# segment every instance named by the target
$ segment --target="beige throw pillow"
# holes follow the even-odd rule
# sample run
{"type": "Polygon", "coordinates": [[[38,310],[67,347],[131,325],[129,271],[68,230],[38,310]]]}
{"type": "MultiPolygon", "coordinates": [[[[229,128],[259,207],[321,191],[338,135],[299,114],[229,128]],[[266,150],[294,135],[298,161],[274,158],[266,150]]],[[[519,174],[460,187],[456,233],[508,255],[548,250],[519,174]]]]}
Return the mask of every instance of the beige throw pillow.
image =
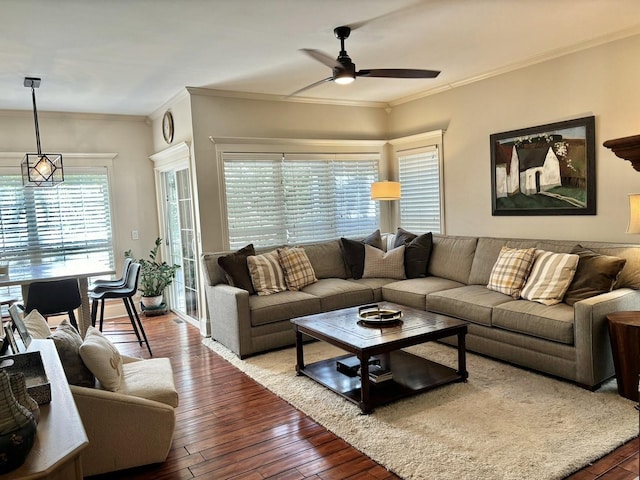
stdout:
{"type": "Polygon", "coordinates": [[[554,305],[561,302],[574,277],[580,256],[576,254],[558,253],[554,253],[542,250],[536,250],[535,260],[528,278],[521,292],[521,297],[525,299],[538,302],[547,305],[554,305]]]}
{"type": "Polygon", "coordinates": [[[297,291],[308,285],[318,281],[315,274],[314,270],[306,253],[302,247],[293,247],[289,248],[281,248],[277,250],[280,263],[283,270],[286,284],[289,290],[297,291]]]}
{"type": "Polygon", "coordinates": [[[367,244],[364,244],[365,252],[364,269],[362,278],[379,278],[406,279],[404,261],[405,246],[403,245],[386,252],[367,244]]]}
{"type": "Polygon", "coordinates": [[[254,288],[259,296],[263,296],[287,290],[284,274],[279,262],[279,256],[275,250],[266,254],[247,257],[247,263],[254,288]]]}
{"type": "Polygon", "coordinates": [[[83,342],[79,349],[81,357],[84,363],[99,381],[103,388],[112,391],[117,391],[121,383],[123,370],[122,363],[122,357],[117,349],[110,340],[103,336],[101,332],[91,325],[88,329],[83,342]]]}
{"type": "Polygon", "coordinates": [[[503,246],[491,272],[487,288],[511,296],[515,299],[520,298],[520,292],[528,276],[532,266],[535,254],[535,248],[523,249],[511,248],[503,246]]]}
{"type": "Polygon", "coordinates": [[[51,331],[49,326],[45,318],[39,313],[37,309],[33,309],[30,313],[23,317],[23,322],[28,332],[32,338],[37,339],[46,339],[51,335],[51,331]]]}

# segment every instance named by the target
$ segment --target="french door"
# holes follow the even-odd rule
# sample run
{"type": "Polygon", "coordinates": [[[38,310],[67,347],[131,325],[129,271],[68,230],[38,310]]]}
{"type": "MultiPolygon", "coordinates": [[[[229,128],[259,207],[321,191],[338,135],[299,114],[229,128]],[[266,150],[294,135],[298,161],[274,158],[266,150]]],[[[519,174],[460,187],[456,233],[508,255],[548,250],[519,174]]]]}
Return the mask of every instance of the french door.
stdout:
{"type": "Polygon", "coordinates": [[[162,252],[162,259],[168,263],[180,265],[173,282],[165,292],[169,308],[185,320],[198,326],[202,323],[201,301],[199,294],[199,252],[194,203],[194,193],[192,189],[190,165],[190,147],[183,142],[151,156],[155,169],[160,235],[163,239],[162,252]]]}
{"type": "Polygon", "coordinates": [[[198,321],[199,317],[197,274],[198,260],[197,262],[196,236],[193,218],[193,205],[190,184],[190,173],[188,168],[166,171],[161,173],[162,182],[166,200],[165,211],[165,234],[167,249],[167,263],[181,265],[176,274],[175,280],[168,288],[172,310],[198,321]]]}

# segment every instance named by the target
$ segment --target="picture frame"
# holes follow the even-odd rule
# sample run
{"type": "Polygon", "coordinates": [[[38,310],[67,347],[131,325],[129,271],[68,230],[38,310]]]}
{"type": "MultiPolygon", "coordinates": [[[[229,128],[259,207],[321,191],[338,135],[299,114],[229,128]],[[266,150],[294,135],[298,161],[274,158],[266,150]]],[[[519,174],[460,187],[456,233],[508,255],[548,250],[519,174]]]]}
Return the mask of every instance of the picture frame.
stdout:
{"type": "Polygon", "coordinates": [[[19,350],[14,336],[11,322],[7,322],[4,326],[5,334],[6,341],[7,341],[13,354],[18,354],[19,350]]]}
{"type": "Polygon", "coordinates": [[[566,215],[596,215],[595,122],[595,116],[581,118],[499,133],[490,135],[492,216],[566,215]]]}
{"type": "Polygon", "coordinates": [[[25,325],[23,321],[22,314],[22,310],[17,304],[13,304],[9,309],[9,313],[12,320],[13,324],[19,335],[25,347],[25,349],[28,348],[31,343],[32,338],[25,325]]]}

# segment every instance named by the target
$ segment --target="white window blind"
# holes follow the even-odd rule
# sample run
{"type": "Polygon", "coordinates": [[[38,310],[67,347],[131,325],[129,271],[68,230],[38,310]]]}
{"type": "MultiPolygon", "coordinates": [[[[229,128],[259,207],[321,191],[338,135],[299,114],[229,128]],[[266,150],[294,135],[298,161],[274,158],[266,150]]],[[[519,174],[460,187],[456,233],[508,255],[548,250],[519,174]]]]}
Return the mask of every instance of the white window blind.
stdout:
{"type": "Polygon", "coordinates": [[[398,152],[399,180],[401,184],[402,194],[400,201],[400,223],[403,228],[412,232],[421,233],[431,232],[440,233],[441,229],[440,163],[439,159],[438,148],[434,146],[426,148],[398,152]]]}
{"type": "Polygon", "coordinates": [[[249,243],[264,246],[305,243],[345,236],[366,235],[377,228],[378,220],[377,204],[370,200],[370,186],[378,177],[378,157],[373,155],[337,154],[288,154],[223,153],[224,173],[230,248],[239,248],[249,243]]]}
{"type": "Polygon", "coordinates": [[[43,263],[62,260],[93,259],[113,266],[113,247],[109,199],[108,178],[106,168],[77,171],[65,171],[65,182],[54,188],[24,188],[20,175],[0,173],[0,248],[2,260],[15,264],[43,263]]]}

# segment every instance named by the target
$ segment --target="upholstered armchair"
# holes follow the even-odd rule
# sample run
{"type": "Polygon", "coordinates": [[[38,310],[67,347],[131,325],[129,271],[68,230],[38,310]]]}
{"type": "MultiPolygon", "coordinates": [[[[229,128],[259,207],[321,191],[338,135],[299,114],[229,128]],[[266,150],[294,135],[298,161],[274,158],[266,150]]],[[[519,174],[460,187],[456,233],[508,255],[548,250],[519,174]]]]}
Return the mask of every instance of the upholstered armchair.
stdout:
{"type": "Polygon", "coordinates": [[[87,434],[89,445],[82,453],[83,475],[89,476],[149,464],[163,462],[166,458],[171,447],[175,424],[175,408],[178,404],[178,395],[174,384],[172,368],[169,359],[163,358],[144,360],[123,356],[123,372],[121,385],[117,392],[107,391],[98,387],[93,388],[70,385],[71,390],[87,434]]]}

